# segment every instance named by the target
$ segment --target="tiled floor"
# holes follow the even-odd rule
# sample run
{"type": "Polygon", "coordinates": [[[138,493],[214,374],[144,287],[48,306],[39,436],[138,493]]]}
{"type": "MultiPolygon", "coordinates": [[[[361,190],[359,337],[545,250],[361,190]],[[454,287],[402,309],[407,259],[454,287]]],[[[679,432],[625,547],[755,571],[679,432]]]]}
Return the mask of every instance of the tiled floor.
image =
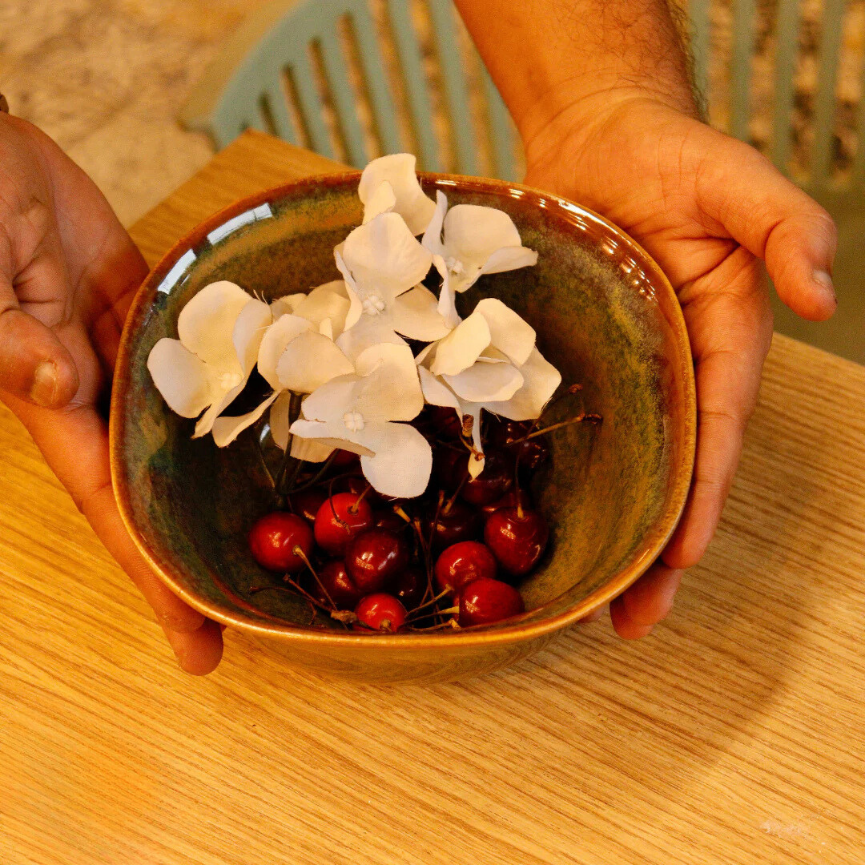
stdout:
{"type": "MultiPolygon", "coordinates": [[[[0,90],[7,95],[13,112],[30,120],[50,134],[97,182],[126,225],[134,221],[207,161],[213,149],[205,137],[180,130],[174,119],[189,90],[225,38],[249,12],[265,4],[268,0],[0,0],[0,90]]],[[[865,217],[849,231],[839,257],[838,286],[841,306],[834,322],[827,326],[800,324],[782,312],[778,319],[778,328],[865,364],[865,279],[858,264],[865,226],[865,217]]],[[[865,9],[864,0],[850,0],[847,32],[861,42],[865,9]]],[[[840,81],[840,92],[854,102],[861,96],[859,66],[840,81]]],[[[802,7],[806,16],[819,17],[818,0],[807,0],[802,7]]],[[[759,0],[761,16],[772,6],[771,0],[759,0]]],[[[722,13],[729,4],[719,0],[722,13]]],[[[724,24],[723,14],[715,24],[724,24]]]]}

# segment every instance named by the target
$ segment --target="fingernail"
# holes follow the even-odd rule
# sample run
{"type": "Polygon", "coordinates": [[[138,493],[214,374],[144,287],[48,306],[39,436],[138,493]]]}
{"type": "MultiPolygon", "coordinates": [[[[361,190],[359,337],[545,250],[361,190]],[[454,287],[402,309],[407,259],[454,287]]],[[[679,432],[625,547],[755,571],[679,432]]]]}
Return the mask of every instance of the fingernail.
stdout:
{"type": "Polygon", "coordinates": [[[30,398],[37,404],[44,407],[50,407],[54,402],[57,384],[57,371],[56,364],[51,361],[41,361],[36,369],[30,391],[30,398]]]}
{"type": "Polygon", "coordinates": [[[832,278],[827,271],[820,269],[815,269],[812,275],[813,280],[837,305],[837,299],[832,278]]]}

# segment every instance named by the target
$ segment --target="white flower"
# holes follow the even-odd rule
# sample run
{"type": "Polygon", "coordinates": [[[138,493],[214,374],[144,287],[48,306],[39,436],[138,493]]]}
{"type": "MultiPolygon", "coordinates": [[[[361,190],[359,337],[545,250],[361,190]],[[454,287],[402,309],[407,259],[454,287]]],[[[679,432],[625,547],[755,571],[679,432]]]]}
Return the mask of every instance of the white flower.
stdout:
{"type": "MultiPolygon", "coordinates": [[[[517,421],[537,418],[561,381],[559,372],[542,357],[535,346],[536,332],[518,315],[497,299],[488,298],[479,302],[471,315],[455,327],[448,336],[424,349],[416,359],[424,397],[431,404],[453,407],[461,416],[469,415],[473,418],[472,431],[474,448],[480,456],[483,452],[480,434],[480,413],[482,408],[517,421]]],[[[470,459],[469,471],[474,478],[483,471],[484,460],[470,459]]],[[[442,293],[447,291],[447,276],[442,293]]]]}
{"type": "Polygon", "coordinates": [[[417,430],[402,421],[410,421],[420,413],[424,402],[414,358],[408,346],[381,344],[367,349],[357,359],[355,373],[337,377],[322,386],[305,399],[302,406],[303,418],[291,425],[291,432],[300,438],[317,440],[321,445],[341,448],[360,454],[362,470],[374,488],[382,494],[397,497],[415,497],[423,492],[429,480],[432,464],[431,446],[417,430]]]}
{"type": "Polygon", "coordinates": [[[533,265],[537,262],[537,252],[522,246],[518,230],[508,214],[494,208],[460,203],[449,210],[444,192],[438,191],[436,210],[422,238],[422,244],[435,255],[442,257],[452,279],[452,290],[463,293],[483,274],[501,272],[533,265]]]}
{"type": "Polygon", "coordinates": [[[435,295],[418,283],[427,275],[433,257],[413,236],[401,216],[395,213],[383,213],[351,232],[346,240],[335,252],[336,263],[345,280],[350,303],[344,330],[337,343],[349,357],[356,358],[369,347],[386,343],[404,345],[404,341],[398,334],[426,342],[444,337],[450,330],[438,310],[435,295]]]}
{"type": "Polygon", "coordinates": [[[436,209],[435,203],[423,193],[415,172],[416,157],[410,154],[392,154],[372,161],[363,170],[358,189],[360,200],[365,205],[363,221],[364,225],[382,212],[394,212],[402,216],[412,234],[419,235],[425,231],[436,209]]]}
{"type": "Polygon", "coordinates": [[[265,328],[273,321],[269,305],[254,298],[232,282],[222,281],[205,286],[185,305],[178,318],[178,339],[164,338],[158,341],[149,354],[147,365],[155,385],[173,411],[186,418],[196,418],[204,411],[195,427],[194,437],[203,436],[212,430],[217,444],[232,433],[236,418],[218,418],[243,389],[254,367],[265,328]]]}

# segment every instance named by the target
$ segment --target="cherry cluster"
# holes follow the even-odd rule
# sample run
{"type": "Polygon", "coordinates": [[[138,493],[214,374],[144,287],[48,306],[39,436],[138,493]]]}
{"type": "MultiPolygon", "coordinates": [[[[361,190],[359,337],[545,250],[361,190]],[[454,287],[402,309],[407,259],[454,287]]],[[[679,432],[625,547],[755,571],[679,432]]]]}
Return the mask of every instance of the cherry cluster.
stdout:
{"type": "Polygon", "coordinates": [[[357,456],[338,450],[323,473],[310,479],[300,474],[295,491],[285,496],[285,508],[268,513],[256,522],[248,536],[253,558],[268,571],[284,575],[282,585],[255,587],[251,592],[271,590],[292,591],[315,607],[356,630],[370,632],[420,631],[491,624],[524,612],[524,602],[515,584],[536,567],[550,539],[546,520],[532,507],[528,486],[533,474],[550,458],[547,437],[530,422],[514,422],[483,414],[484,470],[473,479],[469,471],[470,460],[480,458],[471,445],[471,429],[464,429],[454,409],[427,406],[414,424],[433,444],[433,472],[425,494],[412,500],[391,500],[376,493],[361,474],[357,456]]]}

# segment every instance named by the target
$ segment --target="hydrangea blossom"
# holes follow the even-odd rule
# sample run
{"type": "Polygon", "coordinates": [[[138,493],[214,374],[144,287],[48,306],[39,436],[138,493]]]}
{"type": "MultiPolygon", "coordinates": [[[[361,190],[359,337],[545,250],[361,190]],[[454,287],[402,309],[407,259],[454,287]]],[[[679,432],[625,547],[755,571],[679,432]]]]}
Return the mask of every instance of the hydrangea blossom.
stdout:
{"type": "Polygon", "coordinates": [[[368,348],[356,359],[355,373],[334,378],[305,399],[302,406],[303,418],[292,423],[291,434],[360,454],[363,473],[378,492],[395,497],[415,497],[423,492],[429,480],[432,464],[432,453],[429,443],[416,429],[400,421],[411,421],[421,412],[424,402],[414,358],[409,347],[385,343],[368,348]]]}
{"type": "Polygon", "coordinates": [[[462,203],[449,209],[446,195],[438,190],[435,212],[422,238],[422,245],[435,255],[441,256],[450,274],[452,291],[464,292],[474,284],[482,274],[502,272],[533,265],[537,262],[537,252],[522,246],[519,233],[511,218],[505,213],[494,208],[462,203]]]}
{"type": "Polygon", "coordinates": [[[204,288],[187,303],[178,320],[178,339],[160,339],[147,359],[153,380],[171,408],[183,417],[196,418],[195,436],[212,432],[216,445],[225,446],[269,409],[272,440],[298,458],[320,463],[337,447],[360,454],[363,472],[377,491],[398,498],[422,494],[431,475],[432,451],[425,437],[409,424],[427,403],[453,407],[460,415],[473,417],[472,438],[477,459],[470,460],[469,471],[475,477],[483,470],[480,418],[482,409],[516,420],[537,419],[560,382],[560,374],[538,353],[534,328],[499,300],[484,298],[464,320],[457,312],[455,298],[474,284],[479,276],[535,264],[537,253],[522,246],[518,231],[508,215],[489,207],[459,204],[449,209],[446,196],[439,192],[435,203],[424,194],[415,172],[415,157],[400,153],[371,162],[362,174],[358,192],[364,207],[363,222],[333,252],[342,279],[265,303],[230,282],[218,282],[204,288]],[[238,418],[222,415],[246,384],[255,364],[272,391],[254,410],[238,418]],[[433,264],[442,279],[438,297],[421,284],[433,264]],[[403,337],[428,344],[414,357],[403,337]],[[290,423],[289,407],[299,396],[301,417],[290,423]]]}

